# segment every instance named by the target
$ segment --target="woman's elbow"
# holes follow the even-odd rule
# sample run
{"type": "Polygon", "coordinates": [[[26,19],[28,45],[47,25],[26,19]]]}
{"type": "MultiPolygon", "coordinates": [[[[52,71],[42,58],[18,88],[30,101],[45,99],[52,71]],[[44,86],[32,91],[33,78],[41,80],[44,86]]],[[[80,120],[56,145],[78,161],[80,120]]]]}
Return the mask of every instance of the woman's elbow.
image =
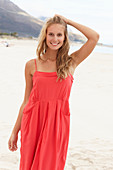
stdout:
{"type": "Polygon", "coordinates": [[[97,32],[93,37],[92,39],[91,39],[94,44],[98,44],[97,43],[99,39],[99,34],[97,32]]]}
{"type": "Polygon", "coordinates": [[[98,42],[98,41],[100,37],[100,36],[97,32],[95,38],[96,42],[98,42]]]}

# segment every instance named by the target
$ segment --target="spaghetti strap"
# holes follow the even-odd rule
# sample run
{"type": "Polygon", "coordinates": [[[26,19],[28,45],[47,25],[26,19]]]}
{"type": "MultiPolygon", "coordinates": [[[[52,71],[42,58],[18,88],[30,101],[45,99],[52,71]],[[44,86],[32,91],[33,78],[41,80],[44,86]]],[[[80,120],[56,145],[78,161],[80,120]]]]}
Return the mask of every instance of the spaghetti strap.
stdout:
{"type": "Polygon", "coordinates": [[[37,68],[36,59],[34,59],[35,61],[35,68],[37,72],[37,68]]]}

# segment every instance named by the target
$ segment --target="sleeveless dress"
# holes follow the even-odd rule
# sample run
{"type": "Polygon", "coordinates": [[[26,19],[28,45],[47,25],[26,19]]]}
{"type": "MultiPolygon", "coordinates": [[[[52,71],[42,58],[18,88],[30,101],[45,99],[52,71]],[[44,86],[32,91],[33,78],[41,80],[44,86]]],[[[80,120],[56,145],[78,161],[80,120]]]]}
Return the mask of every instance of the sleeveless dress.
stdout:
{"type": "Polygon", "coordinates": [[[22,119],[21,124],[21,130],[20,128],[21,135],[20,142],[21,140],[20,155],[20,164],[19,169],[22,170],[64,170],[66,159],[69,139],[70,123],[70,117],[69,98],[72,85],[74,78],[70,73],[65,80],[60,81],[60,79],[56,83],[57,76],[57,72],[45,72],[37,71],[36,59],[34,59],[36,70],[32,78],[33,80],[33,87],[30,94],[28,102],[24,107],[22,119]]]}

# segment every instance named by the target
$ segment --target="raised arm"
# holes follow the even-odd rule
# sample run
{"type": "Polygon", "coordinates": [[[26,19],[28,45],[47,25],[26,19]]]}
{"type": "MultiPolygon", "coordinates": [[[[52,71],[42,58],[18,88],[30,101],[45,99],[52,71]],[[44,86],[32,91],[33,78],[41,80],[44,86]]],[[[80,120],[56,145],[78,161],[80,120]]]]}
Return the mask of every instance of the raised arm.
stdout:
{"type": "Polygon", "coordinates": [[[8,146],[11,151],[13,151],[17,150],[17,143],[18,137],[18,133],[21,127],[21,123],[23,112],[23,110],[28,101],[31,90],[33,85],[31,84],[33,84],[32,81],[31,70],[30,72],[31,68],[31,61],[28,61],[25,66],[25,77],[26,83],[25,92],[24,99],[21,106],[19,110],[19,113],[15,124],[10,137],[8,142],[8,146]]]}
{"type": "Polygon", "coordinates": [[[83,60],[89,56],[89,55],[93,50],[97,43],[99,39],[99,34],[97,32],[90,28],[86,26],[80,24],[64,17],[60,15],[55,14],[57,15],[55,16],[58,16],[62,18],[67,24],[72,26],[76,28],[78,30],[85,35],[88,40],[86,42],[80,49],[72,53],[71,55],[75,60],[75,67],[79,65],[83,60]]]}

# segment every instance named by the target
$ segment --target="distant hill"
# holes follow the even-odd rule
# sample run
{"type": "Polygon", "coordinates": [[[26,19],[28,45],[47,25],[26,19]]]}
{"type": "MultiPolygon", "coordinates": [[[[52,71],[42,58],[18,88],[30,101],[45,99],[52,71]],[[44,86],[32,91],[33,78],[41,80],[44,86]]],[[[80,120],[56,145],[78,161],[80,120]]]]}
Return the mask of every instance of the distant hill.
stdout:
{"type": "Polygon", "coordinates": [[[43,21],[44,21],[48,18],[44,16],[41,16],[37,18],[43,21]]]}
{"type": "Polygon", "coordinates": [[[17,32],[19,36],[23,36],[26,37],[30,36],[37,37],[39,34],[43,24],[43,23],[44,22],[39,19],[37,19],[27,13],[23,10],[19,8],[19,7],[9,0],[0,0],[0,32],[5,32],[9,33],[12,32],[17,32]]]}
{"type": "Polygon", "coordinates": [[[69,37],[70,41],[75,42],[83,43],[87,40],[86,39],[84,36],[80,35],[70,32],[69,33],[69,37]]]}
{"type": "MultiPolygon", "coordinates": [[[[21,9],[19,7],[9,0],[0,0],[0,32],[3,33],[10,33],[17,32],[19,37],[38,37],[39,34],[41,29],[44,22],[47,18],[48,17],[42,16],[41,16],[38,18],[36,18],[28,14],[28,13],[21,9]]],[[[69,34],[69,39],[74,42],[84,42],[84,37],[75,34],[71,32],[69,34]]]]}

